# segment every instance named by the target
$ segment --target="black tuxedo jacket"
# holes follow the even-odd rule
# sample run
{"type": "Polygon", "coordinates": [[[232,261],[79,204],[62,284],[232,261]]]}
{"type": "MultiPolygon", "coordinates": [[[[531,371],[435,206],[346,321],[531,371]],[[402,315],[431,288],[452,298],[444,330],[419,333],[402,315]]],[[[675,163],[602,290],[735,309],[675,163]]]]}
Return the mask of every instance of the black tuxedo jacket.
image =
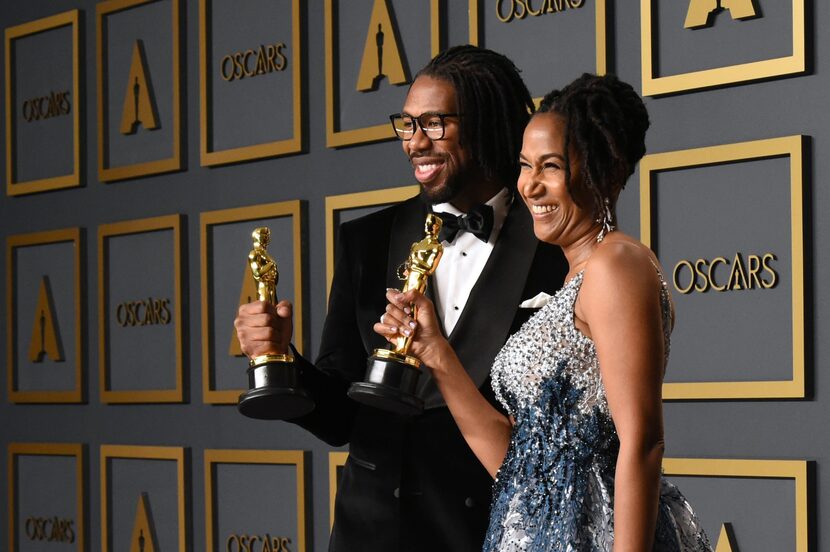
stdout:
{"type": "MultiPolygon", "coordinates": [[[[401,285],[394,271],[407,258],[411,244],[421,238],[427,207],[416,197],[401,204],[342,225],[337,244],[335,270],[319,356],[314,366],[298,356],[305,386],[317,403],[313,413],[294,421],[333,446],[350,443],[349,457],[339,482],[330,547],[331,552],[480,551],[488,520],[492,479],[470,451],[428,373],[422,374],[418,393],[426,400],[425,413],[410,419],[360,405],[347,398],[346,391],[351,382],[363,379],[369,354],[387,343],[371,329],[386,307],[385,289],[401,285]]],[[[552,295],[562,284],[568,266],[559,248],[538,242],[533,233],[531,217],[519,199],[513,202],[496,244],[449,340],[468,372],[485,395],[495,403],[489,383],[489,370],[496,354],[507,338],[533,313],[532,309],[518,309],[519,303],[544,291],[552,295]]]]}

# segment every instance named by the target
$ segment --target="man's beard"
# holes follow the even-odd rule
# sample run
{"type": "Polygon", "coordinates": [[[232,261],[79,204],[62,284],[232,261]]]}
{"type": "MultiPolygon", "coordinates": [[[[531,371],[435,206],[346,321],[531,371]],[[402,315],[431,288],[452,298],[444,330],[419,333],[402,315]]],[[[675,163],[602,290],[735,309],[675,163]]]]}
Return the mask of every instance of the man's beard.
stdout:
{"type": "Polygon", "coordinates": [[[445,185],[437,189],[432,189],[422,186],[420,192],[421,199],[425,204],[432,205],[450,202],[461,192],[469,178],[465,178],[459,174],[447,179],[445,185]]]}

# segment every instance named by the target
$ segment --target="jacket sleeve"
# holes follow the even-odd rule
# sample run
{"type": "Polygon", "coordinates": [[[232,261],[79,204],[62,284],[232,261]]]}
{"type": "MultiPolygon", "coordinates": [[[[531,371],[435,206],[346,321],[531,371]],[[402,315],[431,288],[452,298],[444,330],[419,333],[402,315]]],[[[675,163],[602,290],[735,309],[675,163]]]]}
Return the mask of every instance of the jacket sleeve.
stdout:
{"type": "Polygon", "coordinates": [[[368,352],[359,332],[356,307],[359,291],[360,274],[363,268],[361,259],[354,259],[350,250],[349,233],[343,225],[339,232],[334,274],[331,288],[327,315],[325,320],[319,355],[315,365],[297,355],[297,361],[301,371],[303,384],[315,402],[315,408],[310,414],[292,421],[332,446],[340,446],[348,442],[358,407],[346,394],[350,383],[363,379],[368,352]]]}

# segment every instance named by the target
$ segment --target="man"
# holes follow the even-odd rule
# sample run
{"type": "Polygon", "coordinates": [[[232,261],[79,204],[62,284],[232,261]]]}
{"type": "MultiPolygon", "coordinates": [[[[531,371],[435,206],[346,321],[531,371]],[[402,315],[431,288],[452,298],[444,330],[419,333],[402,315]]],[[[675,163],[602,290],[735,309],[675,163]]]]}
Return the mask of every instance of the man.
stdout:
{"type": "MultiPolygon", "coordinates": [[[[315,366],[296,354],[304,385],[317,403],[314,412],[293,421],[332,445],[350,444],[349,456],[338,487],[330,552],[459,551],[480,550],[487,525],[492,480],[468,448],[427,372],[422,374],[417,394],[426,401],[423,415],[407,418],[354,403],[345,395],[350,382],[363,380],[368,355],[386,343],[371,330],[386,306],[385,289],[400,286],[395,269],[408,257],[410,244],[423,236],[423,223],[430,206],[445,219],[445,229],[453,226],[450,215],[470,214],[466,229],[444,240],[444,254],[428,290],[434,297],[443,328],[472,378],[495,404],[488,378],[491,362],[508,335],[529,317],[532,310],[518,307],[522,300],[559,289],[567,269],[560,249],[535,241],[530,216],[520,200],[513,200],[523,130],[533,103],[513,63],[501,54],[471,46],[458,46],[438,55],[417,75],[409,90],[402,113],[390,117],[421,188],[421,196],[341,226],[329,306],[319,355],[315,366]]],[[[291,310],[287,301],[275,308],[258,301],[241,307],[235,323],[243,351],[250,357],[289,350],[291,310]]]]}

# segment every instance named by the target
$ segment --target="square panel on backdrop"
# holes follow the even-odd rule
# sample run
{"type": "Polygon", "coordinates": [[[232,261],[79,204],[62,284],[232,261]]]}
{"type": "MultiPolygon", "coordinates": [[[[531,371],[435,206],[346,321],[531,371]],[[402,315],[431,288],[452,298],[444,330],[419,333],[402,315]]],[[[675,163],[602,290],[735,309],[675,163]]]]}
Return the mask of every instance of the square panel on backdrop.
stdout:
{"type": "Polygon", "coordinates": [[[501,0],[495,1],[469,0],[469,42],[503,53],[512,60],[521,71],[522,77],[537,105],[545,94],[555,88],[561,88],[583,73],[605,74],[608,66],[606,0],[501,0]]]}
{"type": "Polygon", "coordinates": [[[9,400],[16,403],[79,403],[85,400],[83,385],[83,330],[82,265],[81,260],[82,244],[80,227],[60,230],[8,236],[7,241],[7,329],[7,375],[9,400]]]}
{"type": "Polygon", "coordinates": [[[182,263],[181,214],[100,225],[98,229],[99,338],[99,388],[101,401],[107,403],[166,403],[183,401],[182,286],[181,269],[182,263]]]}
{"type": "Polygon", "coordinates": [[[279,277],[277,288],[277,298],[290,300],[294,306],[294,342],[299,352],[303,352],[305,340],[303,277],[304,249],[302,244],[304,206],[300,200],[289,201],[201,213],[201,263],[203,399],[205,403],[222,404],[236,404],[241,393],[247,389],[247,361],[242,352],[233,324],[239,306],[257,299],[256,285],[248,262],[248,255],[252,248],[252,231],[259,227],[269,227],[271,236],[267,251],[276,260],[279,277]]]}
{"type": "Polygon", "coordinates": [[[81,94],[79,54],[79,10],[66,12],[5,29],[6,159],[6,192],[11,196],[80,186],[81,160],[80,126],[83,101],[81,94]]]}
{"type": "Polygon", "coordinates": [[[727,3],[708,0],[691,0],[673,1],[641,0],[641,48],[642,94],[647,96],[673,93],[802,73],[806,70],[805,0],[759,2],[755,0],[731,0],[727,3]]]}
{"type": "Polygon", "coordinates": [[[668,480],[679,488],[698,516],[712,544],[718,551],[765,550],[807,552],[809,548],[810,495],[812,486],[810,479],[811,463],[803,460],[663,458],[663,471],[668,480]]]}
{"type": "Polygon", "coordinates": [[[211,552],[224,550],[263,549],[275,552],[306,552],[309,529],[306,462],[307,453],[299,450],[204,450],[205,502],[206,549],[211,552]]]}
{"type": "Polygon", "coordinates": [[[301,6],[300,0],[251,0],[244,2],[232,0],[200,0],[200,137],[201,165],[216,165],[301,152],[303,145],[302,131],[303,69],[301,6]]]}
{"type": "Polygon", "coordinates": [[[28,550],[49,550],[57,548],[68,551],[85,552],[86,548],[85,521],[86,502],[84,481],[85,459],[84,445],[74,443],[10,443],[8,447],[8,487],[9,529],[8,551],[13,552],[28,550]]]}
{"type": "Polygon", "coordinates": [[[185,482],[186,464],[186,449],[179,447],[167,447],[112,445],[102,445],[100,449],[101,526],[101,548],[102,552],[127,551],[143,551],[188,550],[187,527],[187,506],[185,482]]]}
{"type": "Polygon", "coordinates": [[[179,170],[182,166],[181,106],[181,63],[180,0],[110,0],[96,5],[97,39],[98,144],[98,177],[103,182],[107,182],[179,170]]]}
{"type": "Polygon", "coordinates": [[[329,148],[389,139],[396,137],[387,116],[400,111],[415,73],[441,50],[443,28],[440,24],[440,0],[433,0],[414,2],[406,0],[325,0],[326,110],[326,143],[329,148]]]}
{"type": "Polygon", "coordinates": [[[805,372],[803,162],[804,136],[786,137],[646,155],[640,163],[641,240],[656,252],[665,270],[665,278],[672,291],[677,313],[670,360],[663,389],[664,399],[797,398],[805,397],[805,372]]]}

